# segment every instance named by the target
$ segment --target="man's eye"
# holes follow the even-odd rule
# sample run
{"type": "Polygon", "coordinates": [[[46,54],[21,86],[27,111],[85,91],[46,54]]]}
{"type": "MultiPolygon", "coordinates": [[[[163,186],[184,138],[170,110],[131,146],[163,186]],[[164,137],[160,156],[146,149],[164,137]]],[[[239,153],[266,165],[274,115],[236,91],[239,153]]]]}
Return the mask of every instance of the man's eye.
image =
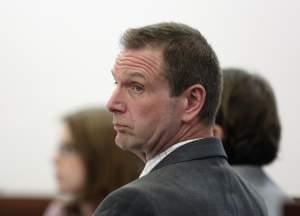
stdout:
{"type": "Polygon", "coordinates": [[[131,89],[134,93],[139,94],[140,94],[144,92],[144,87],[141,85],[136,84],[132,84],[131,87],[131,89]]]}

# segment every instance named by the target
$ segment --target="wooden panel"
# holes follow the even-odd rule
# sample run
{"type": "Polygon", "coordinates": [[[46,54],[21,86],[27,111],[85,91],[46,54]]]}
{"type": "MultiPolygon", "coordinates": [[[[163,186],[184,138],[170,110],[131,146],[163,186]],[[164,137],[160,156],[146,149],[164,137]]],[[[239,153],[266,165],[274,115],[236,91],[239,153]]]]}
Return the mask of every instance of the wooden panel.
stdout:
{"type": "Polygon", "coordinates": [[[294,198],[295,202],[293,203],[288,203],[284,205],[283,211],[283,215],[286,216],[300,216],[300,198],[294,198]]]}
{"type": "Polygon", "coordinates": [[[31,216],[41,216],[50,202],[52,200],[49,198],[41,198],[33,197],[35,198],[21,197],[14,197],[16,198],[10,197],[0,197],[0,216],[24,216],[22,215],[31,216]]]}

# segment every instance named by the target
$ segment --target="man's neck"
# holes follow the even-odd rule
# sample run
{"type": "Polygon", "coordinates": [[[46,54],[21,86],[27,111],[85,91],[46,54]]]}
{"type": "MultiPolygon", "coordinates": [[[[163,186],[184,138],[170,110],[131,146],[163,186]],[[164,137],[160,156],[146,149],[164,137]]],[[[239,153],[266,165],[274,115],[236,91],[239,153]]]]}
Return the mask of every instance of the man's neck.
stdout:
{"type": "Polygon", "coordinates": [[[161,152],[146,162],[145,166],[140,176],[141,177],[149,173],[157,164],[174,151],[179,148],[188,143],[193,141],[198,140],[198,138],[196,139],[186,140],[175,144],[171,146],[162,152],[161,152]]]}
{"type": "Polygon", "coordinates": [[[188,140],[204,138],[213,136],[213,131],[211,126],[205,126],[199,123],[194,123],[196,124],[187,125],[183,125],[180,129],[169,141],[155,146],[144,154],[143,157],[145,158],[141,159],[145,162],[149,160],[172,146],[180,142],[182,142],[188,140]]]}

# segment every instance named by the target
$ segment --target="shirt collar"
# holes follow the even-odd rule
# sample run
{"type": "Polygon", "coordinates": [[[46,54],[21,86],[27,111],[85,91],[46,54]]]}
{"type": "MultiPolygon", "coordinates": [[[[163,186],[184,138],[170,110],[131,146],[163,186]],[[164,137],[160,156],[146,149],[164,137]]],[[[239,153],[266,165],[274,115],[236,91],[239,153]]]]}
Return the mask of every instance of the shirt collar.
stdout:
{"type": "Polygon", "coordinates": [[[161,161],[168,155],[175,150],[180,147],[190,142],[197,140],[199,140],[199,138],[195,138],[197,139],[192,139],[183,141],[171,146],[164,151],[160,153],[151,159],[147,161],[144,168],[139,177],[140,178],[146,175],[151,172],[152,169],[161,161]]]}

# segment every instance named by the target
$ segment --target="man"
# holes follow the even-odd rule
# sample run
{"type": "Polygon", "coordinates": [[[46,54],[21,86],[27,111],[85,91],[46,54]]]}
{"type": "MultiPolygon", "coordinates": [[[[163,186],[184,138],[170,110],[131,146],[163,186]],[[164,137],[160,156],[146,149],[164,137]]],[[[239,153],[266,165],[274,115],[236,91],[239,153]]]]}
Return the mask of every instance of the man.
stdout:
{"type": "Polygon", "coordinates": [[[241,69],[231,68],[223,70],[223,84],[222,102],[217,114],[215,130],[216,135],[221,138],[227,154],[229,163],[233,165],[234,169],[252,185],[265,201],[269,214],[273,216],[278,216],[282,215],[283,202],[291,201],[288,197],[278,185],[274,183],[270,177],[263,171],[263,166],[269,164],[276,159],[280,143],[281,127],[280,120],[278,115],[275,96],[269,83],[261,76],[249,73],[241,69]]]}
{"type": "Polygon", "coordinates": [[[130,29],[123,35],[121,42],[124,48],[117,58],[112,73],[115,79],[116,87],[107,105],[108,109],[113,113],[113,123],[117,134],[115,140],[117,145],[122,149],[131,151],[140,157],[146,164],[139,179],[115,191],[108,196],[95,211],[96,216],[135,215],[139,216],[156,215],[172,216],[183,215],[212,215],[216,216],[233,215],[254,216],[265,215],[264,209],[256,195],[238,176],[233,173],[226,160],[226,155],[220,141],[213,137],[212,129],[221,89],[221,76],[216,55],[203,36],[196,30],[186,25],[174,23],[160,23],[140,28],[130,29]]]}

